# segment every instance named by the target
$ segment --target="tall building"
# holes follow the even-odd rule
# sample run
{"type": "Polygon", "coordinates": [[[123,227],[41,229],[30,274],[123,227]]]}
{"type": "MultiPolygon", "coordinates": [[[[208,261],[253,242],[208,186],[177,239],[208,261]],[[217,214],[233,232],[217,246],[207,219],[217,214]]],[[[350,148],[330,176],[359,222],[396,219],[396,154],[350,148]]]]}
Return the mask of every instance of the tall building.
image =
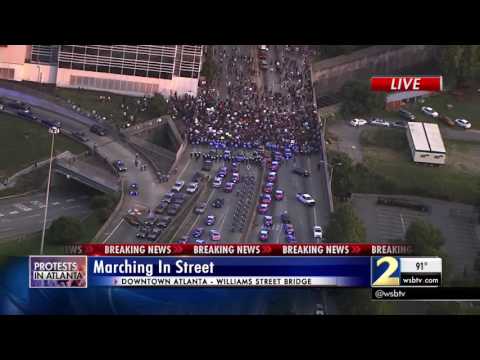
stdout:
{"type": "Polygon", "coordinates": [[[81,88],[107,91],[132,95],[150,95],[156,93],[161,93],[165,95],[180,94],[189,94],[196,97],[203,49],[201,45],[8,45],[4,48],[0,47],[0,77],[12,80],[23,80],[47,83],[53,83],[61,87],[81,88]]]}

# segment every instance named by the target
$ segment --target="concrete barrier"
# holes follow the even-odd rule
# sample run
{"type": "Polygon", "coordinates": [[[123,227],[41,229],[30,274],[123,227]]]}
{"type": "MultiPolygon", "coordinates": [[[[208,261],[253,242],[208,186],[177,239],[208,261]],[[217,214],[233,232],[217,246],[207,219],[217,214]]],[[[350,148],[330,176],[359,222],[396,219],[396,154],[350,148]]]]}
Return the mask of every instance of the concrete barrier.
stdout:
{"type": "MultiPolygon", "coordinates": [[[[251,238],[249,236],[252,230],[254,222],[256,215],[255,206],[256,202],[257,201],[253,202],[252,207],[249,211],[250,211],[249,216],[249,221],[247,229],[247,231],[242,234],[241,239],[240,241],[244,243],[247,238],[251,238]]],[[[260,194],[261,190],[261,186],[264,178],[265,178],[266,166],[262,165],[259,178],[257,181],[255,194],[260,194]]]]}
{"type": "Polygon", "coordinates": [[[112,212],[109,217],[97,232],[93,239],[92,238],[93,242],[97,242],[101,240],[102,236],[102,234],[104,234],[106,229],[111,226],[113,219],[115,219],[123,206],[125,198],[126,188],[126,183],[124,179],[122,177],[121,184],[121,193],[120,198],[115,208],[112,212]]]}

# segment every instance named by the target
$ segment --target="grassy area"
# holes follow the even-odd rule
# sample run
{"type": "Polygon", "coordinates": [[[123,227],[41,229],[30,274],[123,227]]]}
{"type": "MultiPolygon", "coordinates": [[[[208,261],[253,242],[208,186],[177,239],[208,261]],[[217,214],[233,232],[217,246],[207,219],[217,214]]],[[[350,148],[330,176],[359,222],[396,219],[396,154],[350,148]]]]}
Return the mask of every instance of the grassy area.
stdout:
{"type": "Polygon", "coordinates": [[[20,91],[28,92],[55,102],[63,106],[67,106],[71,107],[75,105],[80,107],[82,111],[95,112],[102,117],[106,117],[114,124],[120,126],[127,120],[132,123],[145,121],[165,114],[157,111],[148,106],[142,111],[145,108],[143,98],[116,94],[100,91],[56,87],[52,85],[29,82],[16,82],[0,80],[0,85],[20,91]],[[101,96],[106,97],[110,97],[110,100],[100,101],[101,96]],[[132,114],[135,120],[129,119],[132,114]],[[125,111],[128,117],[123,116],[125,111]],[[124,108],[121,107],[124,103],[124,108]]]}
{"type": "MultiPolygon", "coordinates": [[[[361,142],[363,146],[364,164],[372,173],[381,177],[389,186],[389,192],[431,197],[467,203],[476,203],[480,198],[480,174],[478,170],[470,172],[469,168],[474,167],[478,162],[477,151],[480,156],[480,149],[473,144],[459,141],[446,141],[447,152],[447,164],[440,167],[433,167],[417,164],[412,161],[404,132],[381,129],[364,129],[361,134],[361,142]],[[459,171],[459,162],[453,159],[465,159],[465,153],[471,151],[471,157],[465,160],[465,165],[470,164],[459,171]]],[[[372,181],[371,193],[379,190],[372,181]]]]}
{"type": "MultiPolygon", "coordinates": [[[[37,161],[48,159],[50,154],[51,138],[46,128],[36,123],[26,120],[4,113],[0,113],[0,142],[1,146],[0,157],[0,178],[7,177],[33,164],[37,161]]],[[[57,154],[62,152],[68,150],[75,154],[85,151],[86,147],[64,136],[57,136],[55,139],[55,151],[57,154]]]]}
{"type": "Polygon", "coordinates": [[[0,197],[4,197],[12,195],[21,194],[41,189],[42,185],[46,181],[48,174],[48,167],[42,167],[16,179],[15,185],[0,191],[0,197]]]}

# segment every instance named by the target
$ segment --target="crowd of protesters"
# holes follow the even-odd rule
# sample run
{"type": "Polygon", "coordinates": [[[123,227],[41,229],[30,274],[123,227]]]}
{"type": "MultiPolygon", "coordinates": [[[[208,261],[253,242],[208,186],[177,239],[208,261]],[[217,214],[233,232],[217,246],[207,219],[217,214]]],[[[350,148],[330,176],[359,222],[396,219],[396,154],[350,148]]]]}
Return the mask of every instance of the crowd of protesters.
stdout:
{"type": "Polygon", "coordinates": [[[205,144],[223,148],[243,148],[254,149],[261,145],[274,150],[280,150],[288,147],[296,153],[308,154],[319,150],[320,136],[316,112],[313,103],[313,96],[310,78],[310,67],[307,54],[300,51],[292,57],[284,52],[279,60],[280,66],[279,72],[281,92],[275,93],[268,91],[259,94],[256,84],[249,71],[252,58],[238,53],[235,49],[229,56],[220,53],[220,58],[228,62],[223,64],[226,69],[226,96],[220,97],[218,91],[203,90],[196,98],[190,97],[176,98],[173,102],[177,116],[185,122],[186,136],[190,144],[199,145],[205,144]]]}

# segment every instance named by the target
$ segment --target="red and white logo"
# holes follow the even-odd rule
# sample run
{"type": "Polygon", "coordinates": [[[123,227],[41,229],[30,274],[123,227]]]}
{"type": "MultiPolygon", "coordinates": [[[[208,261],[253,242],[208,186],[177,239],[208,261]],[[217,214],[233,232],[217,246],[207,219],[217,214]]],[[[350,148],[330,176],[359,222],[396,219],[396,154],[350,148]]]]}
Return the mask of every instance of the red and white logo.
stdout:
{"type": "Polygon", "coordinates": [[[391,76],[387,77],[371,77],[371,91],[395,92],[416,91],[433,91],[438,92],[443,90],[443,80],[442,76],[391,76]]]}

